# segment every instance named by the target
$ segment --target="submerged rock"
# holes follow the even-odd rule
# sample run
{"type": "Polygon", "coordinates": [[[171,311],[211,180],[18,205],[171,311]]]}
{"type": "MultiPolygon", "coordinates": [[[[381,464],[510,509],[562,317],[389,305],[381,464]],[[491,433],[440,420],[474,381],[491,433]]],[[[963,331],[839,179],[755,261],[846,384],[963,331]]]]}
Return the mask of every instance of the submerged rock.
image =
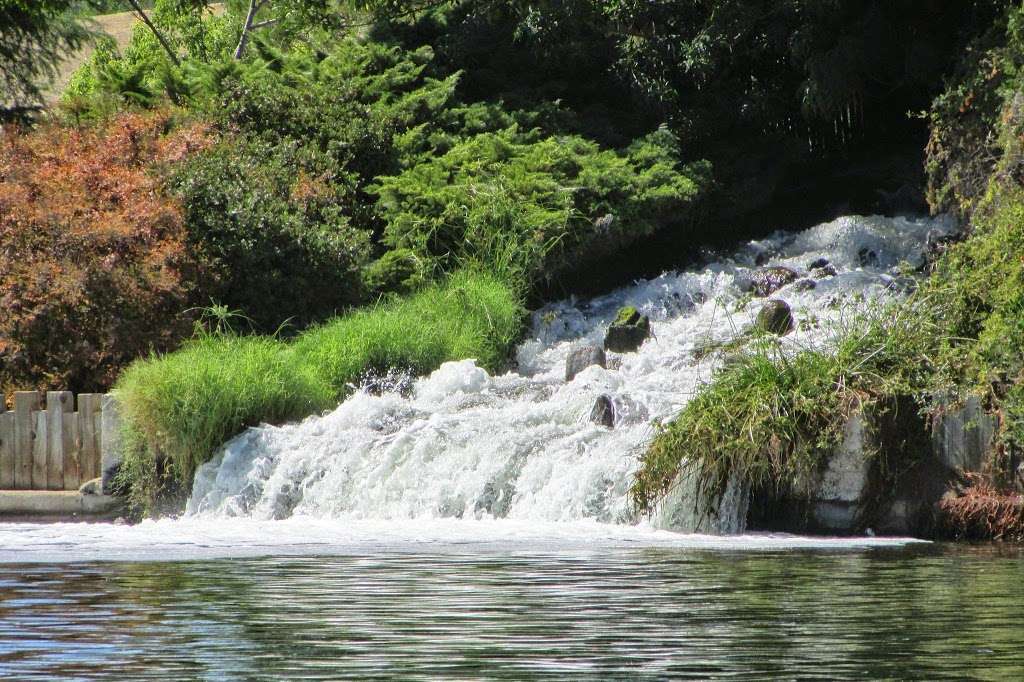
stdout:
{"type": "Polygon", "coordinates": [[[827,267],[831,265],[830,261],[826,258],[821,257],[814,260],[808,265],[808,269],[812,271],[818,269],[827,267]]]}
{"type": "Polygon", "coordinates": [[[606,356],[604,350],[596,346],[591,345],[587,345],[571,351],[566,361],[565,372],[565,382],[572,381],[574,377],[588,367],[593,365],[597,365],[603,368],[606,368],[606,356]]]}
{"type": "Polygon", "coordinates": [[[878,255],[873,250],[866,248],[861,248],[858,252],[858,260],[862,268],[863,267],[877,267],[879,263],[878,255]]]}
{"type": "Polygon", "coordinates": [[[791,332],[794,328],[794,320],[790,307],[785,301],[774,299],[766,302],[758,313],[755,323],[756,329],[782,336],[791,332]]]}
{"type": "Polygon", "coordinates": [[[836,276],[838,272],[835,266],[825,260],[825,265],[816,268],[812,268],[810,272],[811,277],[818,280],[836,276]]]}
{"type": "Polygon", "coordinates": [[[812,290],[816,288],[816,284],[815,280],[808,278],[804,278],[799,280],[798,280],[793,284],[793,288],[797,291],[808,291],[812,290]]]}
{"type": "Polygon", "coordinates": [[[605,336],[604,349],[616,352],[631,352],[637,350],[650,335],[650,322],[648,317],[639,313],[635,307],[625,306],[619,310],[616,318],[609,327],[605,336]]]}
{"type": "Polygon", "coordinates": [[[610,396],[603,394],[596,399],[590,415],[590,420],[596,424],[605,426],[609,428],[613,428],[615,419],[615,410],[613,402],[610,396]]]}
{"type": "Polygon", "coordinates": [[[788,268],[780,266],[764,268],[754,272],[751,277],[753,291],[756,296],[763,297],[767,297],[779,289],[793,282],[798,278],[798,274],[794,271],[788,268]]]}

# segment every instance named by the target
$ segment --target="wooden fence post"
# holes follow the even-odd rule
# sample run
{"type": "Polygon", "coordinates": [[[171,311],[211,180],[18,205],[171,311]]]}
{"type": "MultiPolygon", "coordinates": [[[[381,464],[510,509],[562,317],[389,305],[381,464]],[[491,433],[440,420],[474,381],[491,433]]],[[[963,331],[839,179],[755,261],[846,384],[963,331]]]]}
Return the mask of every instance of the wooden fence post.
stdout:
{"type": "Polygon", "coordinates": [[[2,395],[0,398],[0,489],[14,489],[15,473],[15,448],[14,425],[14,413],[5,411],[2,395]]]}
{"type": "Polygon", "coordinates": [[[33,445],[35,434],[34,410],[38,407],[39,399],[38,393],[33,391],[29,392],[21,391],[14,393],[14,434],[15,468],[14,487],[20,489],[30,489],[32,485],[33,463],[33,445]]]}
{"type": "Polygon", "coordinates": [[[74,394],[68,391],[49,391],[47,395],[46,417],[47,433],[46,488],[52,490],[63,490],[65,486],[65,464],[72,464],[71,477],[77,482],[77,464],[74,460],[72,422],[71,414],[74,409],[74,394]]]}
{"type": "Polygon", "coordinates": [[[80,480],[83,483],[100,476],[99,418],[99,412],[102,398],[102,394],[78,394],[78,411],[77,415],[78,433],[77,445],[79,454],[80,480]]]}
{"type": "Polygon", "coordinates": [[[47,426],[45,405],[41,407],[45,408],[32,412],[33,432],[33,437],[31,454],[32,470],[30,489],[39,490],[47,490],[47,461],[48,449],[47,445],[49,436],[47,426]]]}
{"type": "Polygon", "coordinates": [[[101,436],[100,440],[101,452],[101,464],[102,488],[105,493],[113,489],[115,485],[115,477],[121,463],[123,446],[121,435],[120,413],[118,403],[112,394],[106,394],[101,397],[101,436]]]}

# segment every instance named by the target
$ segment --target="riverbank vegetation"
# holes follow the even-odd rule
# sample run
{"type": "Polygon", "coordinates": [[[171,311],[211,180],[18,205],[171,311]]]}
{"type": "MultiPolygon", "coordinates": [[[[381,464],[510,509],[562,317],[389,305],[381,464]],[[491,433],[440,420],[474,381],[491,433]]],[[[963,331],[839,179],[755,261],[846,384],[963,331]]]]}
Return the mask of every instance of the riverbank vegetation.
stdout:
{"type": "MultiPolygon", "coordinates": [[[[1017,75],[1024,62],[1021,9],[1015,9],[983,35],[958,68],[958,78],[934,102],[930,113],[931,137],[928,147],[929,196],[935,210],[951,210],[965,219],[965,237],[958,243],[935,244],[928,275],[907,301],[890,305],[883,314],[859,321],[837,335],[834,351],[782,355],[772,341],[751,345],[709,383],[657,437],[645,456],[632,493],[639,508],[651,511],[684,467],[695,470],[709,504],[713,504],[731,476],[754,487],[798,499],[811,493],[825,464],[843,438],[843,426],[852,413],[902,397],[912,397],[925,416],[969,393],[979,394],[999,420],[990,464],[959,497],[946,498],[938,508],[938,531],[957,537],[1019,537],[1019,466],[1024,442],[1024,325],[1024,176],[1019,171],[1024,154],[1024,101],[1017,75]]],[[[907,470],[914,462],[889,462],[887,471],[907,470]]]]}
{"type": "Polygon", "coordinates": [[[126,425],[125,455],[120,478],[137,509],[151,510],[159,490],[186,487],[196,467],[213,455],[217,447],[249,426],[297,420],[332,407],[372,375],[396,369],[414,376],[428,373],[447,360],[473,358],[492,373],[502,369],[518,336],[523,314],[519,294],[497,276],[481,272],[461,271],[404,299],[393,299],[310,328],[293,339],[238,333],[246,321],[222,309],[219,315],[208,314],[202,331],[176,352],[137,361],[120,376],[115,388],[126,425]]]}
{"type": "Polygon", "coordinates": [[[473,357],[492,370],[501,367],[522,327],[522,308],[554,295],[625,281],[692,258],[701,247],[831,217],[839,202],[861,212],[895,210],[880,197],[911,197],[911,210],[924,210],[923,188],[936,210],[954,210],[999,244],[953,246],[938,264],[926,291],[959,286],[962,296],[928,311],[924,292],[912,303],[930,322],[917,330],[896,310],[854,328],[836,355],[811,352],[784,359],[767,340],[726,370],[658,439],[636,485],[640,506],[652,505],[680,461],[697,458],[713,488],[734,468],[753,480],[799,481],[819,462],[847,405],[891,392],[897,380],[924,394],[929,378],[980,383],[994,365],[1019,374],[1015,359],[997,358],[1000,335],[1015,334],[1011,263],[992,256],[1011,243],[1015,190],[988,178],[1016,177],[1009,155],[994,175],[995,160],[1013,133],[1000,121],[1016,85],[1019,8],[999,0],[958,3],[721,0],[694,2],[452,0],[444,2],[261,0],[213,5],[200,0],[47,2],[0,14],[0,33],[35,41],[38,64],[15,52],[0,51],[0,73],[23,96],[39,96],[38,76],[54,71],[59,54],[88,37],[81,17],[100,10],[134,10],[140,18],[125,49],[103,39],[48,112],[8,106],[0,147],[0,297],[8,314],[0,323],[0,388],[55,388],[122,393],[132,449],[126,475],[144,500],[165,474],[185,485],[195,467],[226,439],[253,422],[294,419],[326,408],[369,371],[396,367],[423,373],[447,359],[473,357]],[[201,318],[205,308],[236,312],[246,320],[231,333],[212,333],[201,318]],[[988,284],[991,297],[977,304],[967,294],[988,284]],[[976,357],[974,369],[935,359],[976,357]],[[714,462],[703,445],[729,442],[714,462]]]}

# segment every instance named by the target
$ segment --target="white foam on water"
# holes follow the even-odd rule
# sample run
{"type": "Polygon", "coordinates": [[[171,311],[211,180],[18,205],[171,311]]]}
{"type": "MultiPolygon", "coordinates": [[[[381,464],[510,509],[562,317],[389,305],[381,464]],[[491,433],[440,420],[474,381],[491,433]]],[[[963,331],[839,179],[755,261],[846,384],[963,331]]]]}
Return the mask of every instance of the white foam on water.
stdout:
{"type": "Polygon", "coordinates": [[[671,549],[687,551],[761,552],[770,551],[861,551],[873,548],[900,547],[917,541],[906,538],[868,538],[808,537],[784,534],[712,535],[684,534],[658,530],[644,524],[628,526],[589,521],[555,522],[496,520],[421,519],[400,521],[377,520],[356,521],[295,516],[285,520],[267,521],[248,518],[215,519],[195,517],[142,522],[134,526],[105,523],[67,523],[45,524],[0,523],[0,564],[102,561],[180,561],[267,556],[378,555],[394,553],[475,554],[490,552],[525,554],[589,555],[641,549],[671,549]]]}

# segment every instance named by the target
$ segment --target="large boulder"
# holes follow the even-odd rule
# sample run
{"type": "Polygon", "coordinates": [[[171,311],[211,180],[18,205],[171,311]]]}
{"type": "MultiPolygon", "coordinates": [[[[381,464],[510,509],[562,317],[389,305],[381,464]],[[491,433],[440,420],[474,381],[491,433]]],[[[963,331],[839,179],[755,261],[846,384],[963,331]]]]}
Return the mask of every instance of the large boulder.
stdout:
{"type": "Polygon", "coordinates": [[[604,350],[596,346],[590,345],[586,345],[571,351],[566,361],[565,372],[565,382],[572,381],[574,377],[588,367],[593,365],[597,365],[603,368],[606,368],[606,356],[604,350]]]}
{"type": "Polygon", "coordinates": [[[635,307],[625,306],[619,310],[616,318],[609,327],[605,337],[604,346],[605,350],[622,353],[636,351],[650,335],[650,322],[648,317],[640,314],[635,307]]]}
{"type": "Polygon", "coordinates": [[[793,331],[795,325],[790,307],[785,301],[773,299],[765,302],[758,314],[755,323],[755,328],[762,331],[783,336],[793,331]]]}
{"type": "Polygon", "coordinates": [[[767,297],[779,289],[797,280],[799,276],[794,270],[780,266],[757,269],[751,276],[752,290],[755,295],[761,297],[767,297]]]}

